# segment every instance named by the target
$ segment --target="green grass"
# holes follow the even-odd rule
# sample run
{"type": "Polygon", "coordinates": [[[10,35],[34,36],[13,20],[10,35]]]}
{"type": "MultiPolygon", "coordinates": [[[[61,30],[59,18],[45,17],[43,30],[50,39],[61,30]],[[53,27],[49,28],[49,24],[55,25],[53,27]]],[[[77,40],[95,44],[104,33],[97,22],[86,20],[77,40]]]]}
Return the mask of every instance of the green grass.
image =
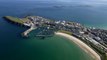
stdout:
{"type": "Polygon", "coordinates": [[[106,60],[107,60],[107,53],[105,59],[106,60]]]}
{"type": "Polygon", "coordinates": [[[63,30],[59,30],[58,32],[62,32],[67,34],[72,35],[72,32],[67,31],[63,30]]]}
{"type": "Polygon", "coordinates": [[[26,18],[22,18],[22,19],[10,16],[7,16],[3,17],[13,22],[17,23],[22,24],[27,21],[28,21],[30,20],[26,18]]]}

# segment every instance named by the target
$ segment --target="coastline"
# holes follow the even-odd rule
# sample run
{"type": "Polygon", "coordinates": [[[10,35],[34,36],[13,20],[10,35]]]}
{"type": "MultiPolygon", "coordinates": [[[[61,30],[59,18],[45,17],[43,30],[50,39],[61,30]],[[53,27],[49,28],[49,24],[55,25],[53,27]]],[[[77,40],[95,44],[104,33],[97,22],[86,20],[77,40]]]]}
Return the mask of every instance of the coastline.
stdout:
{"type": "Polygon", "coordinates": [[[93,57],[93,59],[97,60],[101,60],[100,56],[92,49],[86,44],[79,39],[65,33],[59,32],[54,33],[57,35],[59,35],[65,37],[70,40],[77,44],[78,46],[91,56],[93,57]]]}
{"type": "Polygon", "coordinates": [[[22,36],[28,37],[28,34],[32,31],[36,29],[34,24],[32,23],[31,22],[31,27],[29,29],[22,33],[24,35],[22,36]]]}

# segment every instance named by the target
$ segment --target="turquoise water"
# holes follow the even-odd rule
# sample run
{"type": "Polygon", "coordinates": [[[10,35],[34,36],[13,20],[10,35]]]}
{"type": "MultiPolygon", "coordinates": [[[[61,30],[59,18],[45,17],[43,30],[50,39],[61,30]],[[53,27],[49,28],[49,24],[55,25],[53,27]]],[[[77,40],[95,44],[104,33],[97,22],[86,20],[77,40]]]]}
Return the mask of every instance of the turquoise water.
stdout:
{"type": "MultiPolygon", "coordinates": [[[[23,38],[20,36],[20,32],[21,33],[27,29],[27,28],[17,26],[9,23],[2,18],[4,16],[8,16],[6,15],[12,16],[23,17],[27,15],[37,15],[41,16],[55,20],[71,20],[77,22],[79,22],[85,25],[90,26],[94,26],[100,28],[100,27],[106,29],[107,14],[106,9],[107,11],[105,4],[102,8],[102,6],[82,7],[72,6],[73,7],[67,5],[67,7],[59,8],[56,8],[52,6],[59,5],[65,5],[62,3],[56,2],[55,3],[53,2],[47,3],[49,2],[22,2],[24,1],[18,2],[20,1],[16,2],[12,1],[8,2],[0,1],[0,60],[93,60],[91,56],[86,53],[80,48],[77,45],[65,38],[60,36],[56,36],[56,35],[52,37],[47,38],[43,40],[36,37],[31,37],[27,39],[28,38],[23,38]]],[[[33,32],[32,34],[34,34],[33,32]]]]}
{"type": "Polygon", "coordinates": [[[47,38],[43,40],[42,40],[38,38],[23,39],[19,39],[11,40],[13,41],[6,43],[5,41],[6,45],[4,46],[2,47],[6,49],[4,53],[2,51],[2,55],[0,55],[1,58],[0,59],[3,60],[93,60],[90,56],[81,49],[76,45],[67,39],[60,36],[55,36],[47,38]]]}

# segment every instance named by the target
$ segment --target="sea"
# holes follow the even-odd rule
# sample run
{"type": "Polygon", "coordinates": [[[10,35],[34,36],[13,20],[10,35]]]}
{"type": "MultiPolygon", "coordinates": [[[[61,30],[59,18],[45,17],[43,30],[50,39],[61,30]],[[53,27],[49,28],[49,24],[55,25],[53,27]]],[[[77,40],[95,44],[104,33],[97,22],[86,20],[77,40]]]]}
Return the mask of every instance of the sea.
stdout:
{"type": "MultiPolygon", "coordinates": [[[[73,2],[69,3],[50,1],[51,2],[47,1],[15,1],[9,0],[11,1],[0,1],[0,60],[94,60],[93,58],[78,46],[74,43],[68,39],[61,36],[53,35],[55,36],[44,38],[46,39],[41,39],[38,37],[31,36],[28,38],[23,38],[21,35],[21,33],[25,31],[28,28],[24,27],[15,25],[8,22],[4,19],[1,17],[5,16],[9,16],[20,17],[20,18],[24,17],[28,15],[32,15],[41,16],[49,19],[56,20],[67,20],[80,23],[87,27],[94,27],[103,29],[107,29],[107,8],[106,4],[102,4],[100,5],[95,4],[91,5],[91,4],[86,5],[86,4],[75,3],[73,2]]],[[[30,34],[33,34],[37,32],[34,32],[30,34]]]]}

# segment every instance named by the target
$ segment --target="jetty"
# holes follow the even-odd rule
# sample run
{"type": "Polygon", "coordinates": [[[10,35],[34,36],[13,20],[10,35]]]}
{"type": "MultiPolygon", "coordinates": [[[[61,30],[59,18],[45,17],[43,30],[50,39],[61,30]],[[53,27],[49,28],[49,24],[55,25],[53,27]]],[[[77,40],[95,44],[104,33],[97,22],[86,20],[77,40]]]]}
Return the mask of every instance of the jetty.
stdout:
{"type": "Polygon", "coordinates": [[[5,16],[2,18],[4,18],[9,22],[14,23],[18,25],[29,27],[31,27],[29,29],[22,33],[22,34],[24,37],[28,37],[28,34],[33,30],[37,28],[38,27],[34,27],[36,26],[31,22],[31,20],[26,17],[24,18],[20,18],[9,16],[5,16]]]}
{"type": "Polygon", "coordinates": [[[107,30],[92,28],[88,28],[79,23],[68,21],[65,20],[61,21],[60,20],[58,21],[48,19],[38,16],[27,16],[24,18],[20,18],[9,16],[5,16],[4,18],[8,21],[21,25],[28,26],[29,28],[21,34],[25,37],[28,37],[28,35],[31,31],[36,29],[39,28],[43,27],[42,30],[38,30],[41,32],[37,32],[39,33],[35,36],[40,37],[42,37],[44,40],[44,37],[51,36],[53,34],[54,36],[53,32],[57,32],[57,31],[65,33],[71,35],[75,36],[75,37],[80,39],[95,50],[100,56],[102,60],[107,60],[107,30]]]}
{"type": "Polygon", "coordinates": [[[31,27],[29,29],[22,33],[22,34],[24,37],[28,37],[28,34],[32,31],[36,29],[38,27],[34,27],[36,26],[32,23],[31,22],[31,27]]]}

